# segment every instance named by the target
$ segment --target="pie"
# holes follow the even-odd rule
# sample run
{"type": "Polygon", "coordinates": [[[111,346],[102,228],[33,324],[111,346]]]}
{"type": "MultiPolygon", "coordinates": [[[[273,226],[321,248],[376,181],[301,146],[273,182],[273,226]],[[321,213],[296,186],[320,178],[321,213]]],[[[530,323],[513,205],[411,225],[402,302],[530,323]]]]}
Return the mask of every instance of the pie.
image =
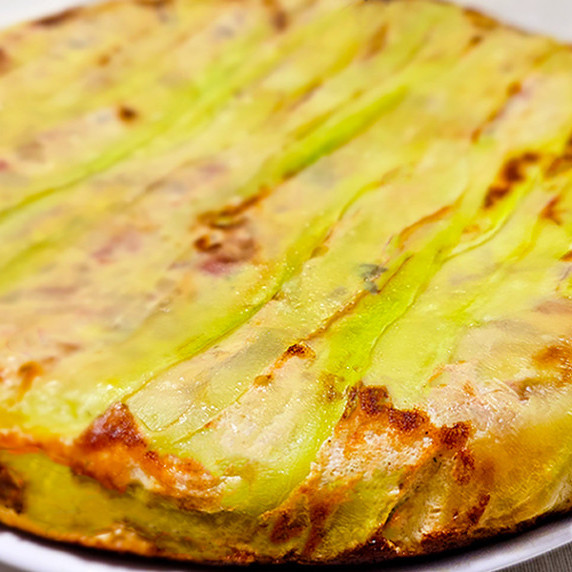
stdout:
{"type": "Polygon", "coordinates": [[[572,510],[572,50],[548,38],[525,34],[472,11],[432,0],[121,0],[78,8],[6,30],[0,40],[0,523],[49,538],[99,548],[208,563],[369,562],[441,551],[530,526],[543,516],[572,510]]]}

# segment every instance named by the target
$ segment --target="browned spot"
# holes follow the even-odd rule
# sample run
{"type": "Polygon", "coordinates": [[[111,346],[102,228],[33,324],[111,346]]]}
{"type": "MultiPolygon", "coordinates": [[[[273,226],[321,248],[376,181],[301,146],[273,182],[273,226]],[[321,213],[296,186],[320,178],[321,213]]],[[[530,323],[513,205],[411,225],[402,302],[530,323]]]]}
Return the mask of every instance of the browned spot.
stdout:
{"type": "Polygon", "coordinates": [[[126,105],[120,105],[117,110],[117,114],[120,120],[125,123],[131,123],[137,120],[139,116],[138,112],[133,108],[126,105]]]}
{"type": "Polygon", "coordinates": [[[225,274],[236,264],[252,260],[258,251],[258,245],[247,226],[243,227],[230,227],[217,233],[211,232],[201,237],[195,241],[195,247],[206,256],[206,260],[202,261],[201,268],[206,272],[215,275],[225,274]]]}
{"type": "Polygon", "coordinates": [[[572,251],[569,251],[559,259],[565,262],[572,262],[572,251]]]}
{"type": "Polygon", "coordinates": [[[560,197],[555,197],[550,200],[541,213],[541,217],[554,223],[558,225],[562,225],[563,221],[562,220],[560,211],[558,207],[560,201],[560,197]]]}
{"type": "Polygon", "coordinates": [[[279,32],[281,32],[287,29],[289,25],[289,17],[287,13],[281,5],[279,0],[263,0],[265,7],[268,9],[273,27],[279,32]]]}
{"type": "Polygon", "coordinates": [[[522,182],[526,179],[528,167],[534,164],[540,160],[540,156],[536,153],[532,152],[526,152],[521,155],[511,158],[504,164],[499,173],[496,180],[489,189],[484,199],[483,205],[485,209],[489,209],[495,206],[501,200],[510,193],[514,185],[522,182]]]}
{"type": "Polygon", "coordinates": [[[135,0],[136,4],[147,7],[156,8],[166,7],[167,6],[173,3],[173,0],[135,0]]]}
{"type": "Polygon", "coordinates": [[[233,264],[247,261],[253,258],[253,257],[257,251],[258,247],[253,237],[247,234],[236,234],[238,235],[233,235],[226,240],[220,248],[215,251],[215,258],[216,262],[224,264],[233,264]]]}
{"type": "Polygon", "coordinates": [[[439,366],[438,365],[430,376],[427,381],[427,384],[430,385],[434,383],[437,379],[439,379],[445,370],[445,367],[442,365],[439,366]]]}
{"type": "Polygon", "coordinates": [[[382,533],[378,531],[371,539],[366,542],[348,550],[336,557],[332,564],[365,564],[383,561],[397,556],[397,551],[395,545],[383,537],[382,533]]]}
{"type": "MultiPolygon", "coordinates": [[[[285,504],[274,513],[279,523],[279,539],[289,539],[289,527],[299,514],[308,514],[310,530],[302,556],[309,560],[315,557],[324,539],[330,521],[339,510],[343,511],[347,503],[355,499],[356,484],[362,482],[370,472],[386,464],[390,471],[394,463],[395,469],[405,474],[402,484],[408,495],[415,492],[417,486],[440,470],[450,470],[458,462],[457,476],[464,481],[468,480],[460,471],[468,472],[473,460],[469,451],[460,452],[468,434],[462,424],[442,429],[431,423],[427,413],[417,410],[397,410],[383,401],[387,398],[385,390],[358,385],[348,390],[346,410],[317,457],[311,475],[289,497],[285,504]],[[445,458],[447,462],[439,463],[439,458],[445,458]],[[288,511],[287,516],[281,514],[284,509],[288,511]],[[433,458],[437,461],[434,469],[433,458]],[[399,453],[393,458],[393,452],[399,453]]],[[[468,491],[458,502],[458,527],[426,537],[426,545],[460,541],[472,527],[472,522],[488,501],[479,498],[479,491],[468,491]]],[[[353,562],[381,560],[408,550],[407,546],[397,547],[384,538],[387,522],[367,541],[336,556],[334,562],[353,562]]],[[[492,485],[486,482],[479,464],[479,480],[489,491],[492,485]]],[[[389,530],[396,530],[399,524],[395,521],[389,524],[389,530]]],[[[409,512],[405,511],[402,517],[407,521],[409,512]]],[[[303,533],[296,527],[295,533],[300,537],[303,533]]],[[[404,507],[401,502],[399,512],[404,507]]],[[[352,546],[350,538],[347,546],[352,546]]]]}
{"type": "Polygon", "coordinates": [[[366,386],[359,384],[348,391],[346,408],[341,420],[348,420],[354,413],[359,404],[359,411],[365,414],[366,418],[371,418],[372,422],[377,422],[382,425],[385,423],[403,434],[412,434],[429,424],[429,418],[426,413],[419,410],[402,410],[392,407],[390,397],[386,387],[380,386],[366,386]]]}
{"type": "Polygon", "coordinates": [[[197,250],[201,252],[209,252],[221,246],[222,242],[221,235],[217,235],[213,233],[209,233],[202,236],[195,240],[194,245],[197,250]]]}
{"type": "Polygon", "coordinates": [[[104,67],[108,65],[111,61],[112,59],[112,54],[108,53],[109,54],[104,54],[100,56],[97,60],[97,65],[100,67],[104,67]]]}
{"type": "MultiPolygon", "coordinates": [[[[509,97],[513,97],[521,93],[522,93],[522,84],[519,82],[513,82],[508,86],[507,90],[507,94],[509,97]]],[[[530,153],[525,154],[529,156],[530,153]]]]}
{"type": "MultiPolygon", "coordinates": [[[[510,385],[517,394],[520,400],[528,400],[537,390],[548,387],[559,387],[567,385],[572,382],[572,347],[568,341],[564,340],[561,344],[550,346],[542,350],[532,357],[538,372],[535,377],[530,377],[510,385]]],[[[561,308],[560,313],[564,312],[561,308]]]]}
{"type": "Polygon", "coordinates": [[[466,529],[461,530],[454,529],[450,530],[446,530],[433,532],[424,534],[420,544],[420,548],[419,552],[425,554],[432,554],[438,552],[442,552],[450,548],[464,546],[470,542],[470,538],[467,534],[466,529]]]}
{"type": "Polygon", "coordinates": [[[43,368],[41,364],[35,361],[31,361],[23,364],[19,367],[18,372],[21,382],[19,393],[21,398],[27,393],[31,387],[35,379],[39,378],[43,373],[43,368]]]}
{"type": "Polygon", "coordinates": [[[79,448],[87,452],[94,451],[100,451],[118,445],[124,446],[128,449],[134,448],[145,447],[145,442],[139,433],[135,420],[126,405],[120,403],[112,407],[102,416],[96,419],[88,430],[78,439],[77,444],[79,448]]]}
{"type": "Polygon", "coordinates": [[[320,543],[323,537],[325,526],[329,516],[336,510],[337,505],[332,498],[331,501],[321,501],[313,502],[310,507],[310,518],[311,528],[304,549],[304,554],[308,555],[313,553],[320,543]]]}
{"type": "Polygon", "coordinates": [[[388,411],[389,423],[398,429],[401,433],[410,433],[417,430],[429,422],[428,416],[423,412],[416,410],[402,410],[391,408],[388,411]]]}
{"type": "Polygon", "coordinates": [[[528,151],[519,156],[511,159],[505,164],[502,170],[502,179],[507,182],[514,183],[525,181],[526,176],[526,168],[530,165],[537,163],[541,158],[538,153],[528,151]]]}
{"type": "Polygon", "coordinates": [[[490,17],[485,15],[478,11],[470,8],[466,8],[463,10],[466,16],[471,22],[474,26],[482,30],[488,31],[496,29],[499,25],[497,21],[490,17]]]}
{"type": "Polygon", "coordinates": [[[250,260],[255,256],[258,250],[258,245],[253,237],[248,218],[243,214],[248,210],[254,207],[271,192],[267,189],[262,189],[259,193],[235,205],[229,205],[218,211],[209,211],[199,217],[199,223],[209,227],[209,231],[195,241],[195,247],[201,252],[209,254],[207,258],[200,267],[210,274],[218,275],[227,273],[232,265],[250,260]]]}
{"type": "Polygon", "coordinates": [[[0,74],[6,73],[10,68],[12,63],[10,58],[7,53],[4,49],[0,48],[0,74]]]}
{"type": "Polygon", "coordinates": [[[1,464],[0,465],[0,505],[14,511],[19,514],[23,512],[25,507],[24,494],[24,486],[23,481],[15,476],[8,468],[1,464]]]}
{"type": "Polygon", "coordinates": [[[183,499],[185,508],[192,510],[216,505],[219,495],[217,487],[219,481],[204,469],[202,465],[192,459],[182,459],[173,455],[162,455],[150,450],[137,425],[136,421],[126,405],[119,403],[109,408],[105,413],[94,421],[91,425],[75,442],[71,451],[67,453],[67,462],[75,474],[94,478],[107,488],[124,492],[129,485],[137,482],[141,474],[155,484],[151,486],[155,492],[178,499],[183,499]]]}
{"type": "Polygon", "coordinates": [[[352,415],[356,408],[358,404],[359,398],[359,390],[357,386],[353,386],[347,389],[346,405],[344,411],[342,415],[342,420],[346,420],[352,415]]]}
{"type": "Polygon", "coordinates": [[[284,352],[274,363],[271,367],[269,372],[258,376],[254,380],[254,384],[260,386],[266,386],[270,384],[274,378],[276,371],[282,368],[291,358],[308,359],[315,360],[316,355],[313,349],[303,342],[299,342],[288,347],[284,352]]]}
{"type": "Polygon", "coordinates": [[[363,58],[367,60],[373,57],[377,54],[384,49],[387,43],[388,32],[389,30],[387,25],[383,23],[374,33],[365,46],[364,51],[363,58]]]}
{"type": "Polygon", "coordinates": [[[228,205],[217,211],[208,211],[204,213],[199,217],[199,221],[203,224],[212,228],[226,228],[244,224],[244,219],[238,217],[257,205],[270,195],[271,191],[268,187],[264,187],[256,194],[243,200],[235,205],[228,205]]]}
{"type": "Polygon", "coordinates": [[[306,561],[311,561],[317,547],[322,542],[329,518],[335,513],[340,505],[348,499],[353,484],[345,482],[333,488],[321,486],[317,475],[311,476],[295,490],[284,504],[266,515],[272,527],[270,535],[271,541],[277,544],[283,544],[294,538],[303,537],[304,546],[301,553],[297,550],[294,554],[294,560],[299,562],[306,561]]]}
{"type": "Polygon", "coordinates": [[[547,169],[546,174],[549,177],[555,177],[562,174],[569,172],[572,168],[572,153],[566,153],[561,156],[554,159],[551,163],[547,169]]]}
{"type": "Polygon", "coordinates": [[[486,509],[490,500],[490,494],[482,493],[479,498],[477,504],[470,509],[467,513],[467,518],[473,525],[477,525],[486,509]]]}
{"type": "Polygon", "coordinates": [[[314,359],[316,356],[315,352],[310,347],[303,343],[297,343],[290,346],[286,351],[284,355],[285,359],[288,359],[292,357],[297,357],[301,359],[314,359]]]}
{"type": "Polygon", "coordinates": [[[498,186],[494,185],[489,188],[484,200],[483,204],[486,209],[490,209],[495,205],[507,195],[509,194],[510,190],[510,186],[498,186]]]}
{"type": "Polygon", "coordinates": [[[389,401],[389,395],[386,387],[382,386],[362,386],[357,388],[357,396],[361,410],[368,415],[373,416],[386,412],[389,401]]]}
{"type": "Polygon", "coordinates": [[[455,462],[452,474],[456,482],[462,485],[468,484],[471,480],[475,471],[475,461],[473,456],[468,449],[461,449],[454,457],[455,462]]]}
{"type": "Polygon", "coordinates": [[[272,300],[276,301],[280,301],[286,299],[286,297],[285,293],[281,290],[279,290],[272,296],[272,300]]]}
{"type": "Polygon", "coordinates": [[[304,342],[298,342],[288,347],[282,355],[276,362],[274,365],[274,369],[278,369],[282,367],[287,361],[294,357],[302,359],[315,359],[316,355],[313,349],[304,342]]]}
{"type": "Polygon", "coordinates": [[[472,48],[477,46],[483,42],[484,38],[485,37],[481,34],[474,34],[469,40],[469,48],[472,48]]]}
{"type": "Polygon", "coordinates": [[[538,379],[526,378],[528,379],[521,380],[517,382],[508,383],[509,387],[514,390],[518,397],[520,401],[527,401],[530,397],[535,388],[539,387],[541,383],[538,379]]]}
{"type": "Polygon", "coordinates": [[[316,258],[322,256],[323,256],[328,252],[329,248],[325,245],[319,245],[312,251],[311,258],[316,258]]]}
{"type": "Polygon", "coordinates": [[[548,347],[536,354],[533,358],[538,368],[546,375],[553,377],[556,375],[556,380],[562,384],[569,384],[572,380],[572,348],[566,341],[561,344],[548,347]]]}
{"type": "Polygon", "coordinates": [[[451,427],[444,426],[440,430],[440,435],[439,435],[441,443],[449,450],[457,450],[464,447],[471,433],[471,428],[469,424],[465,422],[459,422],[451,427]]]}
{"type": "Polygon", "coordinates": [[[80,350],[82,346],[76,343],[70,342],[58,342],[58,345],[62,351],[66,354],[71,354],[76,352],[80,350]]]}
{"type": "Polygon", "coordinates": [[[272,382],[273,376],[270,374],[266,374],[264,375],[260,375],[255,377],[254,380],[254,385],[259,386],[263,386],[261,387],[267,386],[272,382]]]}
{"type": "Polygon", "coordinates": [[[35,21],[34,24],[45,27],[49,27],[58,26],[72,19],[77,16],[81,13],[82,9],[78,7],[74,8],[71,8],[52,15],[47,17],[42,18],[35,21]]]}
{"type": "Polygon", "coordinates": [[[303,518],[303,514],[300,512],[294,512],[294,514],[290,511],[284,510],[277,517],[270,534],[270,541],[275,544],[282,544],[301,535],[306,529],[308,525],[307,519],[303,518]]]}

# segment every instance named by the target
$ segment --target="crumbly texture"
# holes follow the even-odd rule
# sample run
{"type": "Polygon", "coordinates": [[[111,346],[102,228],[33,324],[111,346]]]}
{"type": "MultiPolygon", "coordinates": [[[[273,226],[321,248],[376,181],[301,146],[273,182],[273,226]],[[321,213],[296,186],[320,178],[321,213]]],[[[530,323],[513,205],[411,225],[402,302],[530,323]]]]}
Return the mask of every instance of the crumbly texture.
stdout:
{"type": "Polygon", "coordinates": [[[546,515],[572,509],[572,50],[549,39],[525,34],[475,12],[428,0],[125,0],[71,10],[0,33],[0,475],[0,522],[40,535],[99,548],[208,563],[366,562],[433,553],[525,527],[546,515]]]}

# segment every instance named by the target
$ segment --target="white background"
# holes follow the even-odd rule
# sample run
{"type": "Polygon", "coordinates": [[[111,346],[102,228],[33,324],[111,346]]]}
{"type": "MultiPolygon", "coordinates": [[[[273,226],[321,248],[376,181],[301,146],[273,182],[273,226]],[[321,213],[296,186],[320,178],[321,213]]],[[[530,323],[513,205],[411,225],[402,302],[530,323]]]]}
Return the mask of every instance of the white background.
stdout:
{"type": "MultiPolygon", "coordinates": [[[[565,41],[572,42],[572,0],[453,0],[460,4],[471,6],[481,9],[533,31],[549,33],[565,41]]],[[[81,0],[0,0],[0,26],[4,26],[17,21],[26,19],[81,3],[81,0]]]]}

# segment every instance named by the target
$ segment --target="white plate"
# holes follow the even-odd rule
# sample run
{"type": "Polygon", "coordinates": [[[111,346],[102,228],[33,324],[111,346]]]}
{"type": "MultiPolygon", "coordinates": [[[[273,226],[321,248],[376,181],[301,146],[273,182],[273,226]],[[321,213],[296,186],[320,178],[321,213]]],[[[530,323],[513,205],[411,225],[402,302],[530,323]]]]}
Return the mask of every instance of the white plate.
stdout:
{"type": "MultiPolygon", "coordinates": [[[[26,535],[15,534],[0,527],[0,561],[27,572],[213,572],[213,568],[118,556],[77,548],[63,547],[47,542],[34,540],[26,535]]],[[[460,552],[455,555],[419,560],[393,566],[379,566],[379,572],[490,572],[520,563],[572,542],[572,518],[567,518],[537,528],[513,538],[494,542],[483,547],[460,552]]],[[[4,569],[0,562],[0,572],[12,572],[12,569],[4,569]]],[[[276,572],[285,572],[289,567],[279,567],[276,572]]]]}
{"type": "MultiPolygon", "coordinates": [[[[9,572],[5,565],[31,572],[178,572],[188,571],[197,572],[206,568],[125,558],[78,549],[67,548],[36,540],[0,528],[0,572],[9,572]]],[[[398,566],[399,572],[491,572],[535,557],[572,541],[572,517],[536,529],[509,540],[500,541],[483,548],[472,550],[453,556],[398,566]]],[[[566,42],[572,42],[572,0],[455,0],[459,3],[481,9],[529,30],[550,34],[566,42]]],[[[0,27],[22,20],[41,16],[83,2],[75,0],[0,0],[0,27]]],[[[383,566],[384,572],[391,572],[392,568],[383,566]]]]}

